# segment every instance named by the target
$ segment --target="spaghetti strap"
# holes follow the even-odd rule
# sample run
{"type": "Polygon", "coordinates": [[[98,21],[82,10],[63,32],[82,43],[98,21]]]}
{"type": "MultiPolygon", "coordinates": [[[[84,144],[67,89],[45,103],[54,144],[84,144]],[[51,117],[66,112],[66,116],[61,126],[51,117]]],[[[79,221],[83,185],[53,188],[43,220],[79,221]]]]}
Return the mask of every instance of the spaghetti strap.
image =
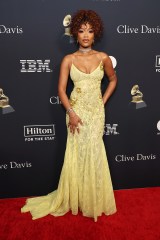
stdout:
{"type": "Polygon", "coordinates": [[[71,58],[72,60],[72,64],[75,64],[73,62],[74,54],[72,54],[72,58],[71,58]]]}

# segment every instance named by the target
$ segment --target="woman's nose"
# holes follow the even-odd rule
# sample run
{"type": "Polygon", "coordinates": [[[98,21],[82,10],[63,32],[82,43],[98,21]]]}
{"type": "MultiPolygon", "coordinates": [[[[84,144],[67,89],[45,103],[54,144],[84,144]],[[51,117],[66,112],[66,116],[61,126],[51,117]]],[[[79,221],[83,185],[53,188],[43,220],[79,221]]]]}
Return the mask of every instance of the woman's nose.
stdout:
{"type": "Polygon", "coordinates": [[[84,32],[84,36],[87,37],[88,37],[88,32],[84,32]]]}

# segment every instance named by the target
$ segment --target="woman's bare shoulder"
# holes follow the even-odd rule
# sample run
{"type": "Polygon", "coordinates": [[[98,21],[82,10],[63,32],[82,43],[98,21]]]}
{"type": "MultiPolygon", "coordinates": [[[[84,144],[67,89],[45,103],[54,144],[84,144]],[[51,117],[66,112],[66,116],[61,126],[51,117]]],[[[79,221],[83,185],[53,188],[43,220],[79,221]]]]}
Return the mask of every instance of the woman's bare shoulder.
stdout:
{"type": "Polygon", "coordinates": [[[108,54],[104,52],[100,51],[96,51],[94,52],[97,56],[97,57],[103,61],[107,61],[109,58],[108,54]]]}
{"type": "Polygon", "coordinates": [[[105,52],[99,52],[100,55],[102,60],[110,58],[109,57],[109,55],[105,52]]]}
{"type": "Polygon", "coordinates": [[[100,52],[101,59],[104,65],[110,65],[111,64],[111,60],[108,54],[104,52],[100,52]]]}
{"type": "Polygon", "coordinates": [[[64,56],[61,62],[61,64],[65,65],[69,67],[70,67],[73,59],[73,52],[72,54],[68,54],[64,56]]]}
{"type": "Polygon", "coordinates": [[[72,54],[68,54],[64,56],[62,60],[62,62],[66,62],[66,63],[71,61],[72,57],[72,54]]]}

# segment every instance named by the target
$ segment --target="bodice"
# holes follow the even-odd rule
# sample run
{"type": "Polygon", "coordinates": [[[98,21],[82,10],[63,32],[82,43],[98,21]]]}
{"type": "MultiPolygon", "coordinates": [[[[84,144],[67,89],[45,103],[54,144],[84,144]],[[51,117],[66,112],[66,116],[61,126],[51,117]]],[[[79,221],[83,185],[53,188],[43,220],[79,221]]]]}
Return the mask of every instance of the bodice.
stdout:
{"type": "Polygon", "coordinates": [[[97,101],[97,100],[101,102],[102,102],[101,85],[101,81],[104,75],[104,73],[103,64],[101,60],[98,66],[97,66],[95,70],[88,74],[81,71],[72,63],[70,70],[70,76],[74,84],[74,87],[71,93],[70,98],[70,104],[73,106],[78,105],[80,106],[81,104],[81,107],[85,105],[85,109],[86,108],[86,104],[91,107],[96,106],[98,102],[97,101]]]}
{"type": "Polygon", "coordinates": [[[103,64],[101,60],[98,66],[97,66],[95,70],[94,70],[90,73],[86,73],[81,71],[72,63],[70,71],[70,75],[73,82],[74,82],[74,86],[77,87],[81,85],[86,86],[88,86],[88,84],[97,85],[99,82],[99,85],[101,80],[102,80],[104,73],[103,68],[103,64]],[[90,82],[91,81],[93,82],[90,82]]]}

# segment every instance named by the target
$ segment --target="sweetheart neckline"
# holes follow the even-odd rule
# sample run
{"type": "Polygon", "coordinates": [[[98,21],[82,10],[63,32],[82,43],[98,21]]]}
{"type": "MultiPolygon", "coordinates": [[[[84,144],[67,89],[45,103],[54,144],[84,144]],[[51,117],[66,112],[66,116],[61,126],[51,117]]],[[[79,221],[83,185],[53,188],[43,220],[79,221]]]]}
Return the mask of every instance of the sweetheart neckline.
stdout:
{"type": "Polygon", "coordinates": [[[89,75],[96,71],[99,67],[102,62],[102,60],[101,60],[97,67],[90,73],[86,73],[78,69],[73,63],[72,61],[71,67],[72,66],[73,66],[80,72],[84,74],[89,75]]]}

